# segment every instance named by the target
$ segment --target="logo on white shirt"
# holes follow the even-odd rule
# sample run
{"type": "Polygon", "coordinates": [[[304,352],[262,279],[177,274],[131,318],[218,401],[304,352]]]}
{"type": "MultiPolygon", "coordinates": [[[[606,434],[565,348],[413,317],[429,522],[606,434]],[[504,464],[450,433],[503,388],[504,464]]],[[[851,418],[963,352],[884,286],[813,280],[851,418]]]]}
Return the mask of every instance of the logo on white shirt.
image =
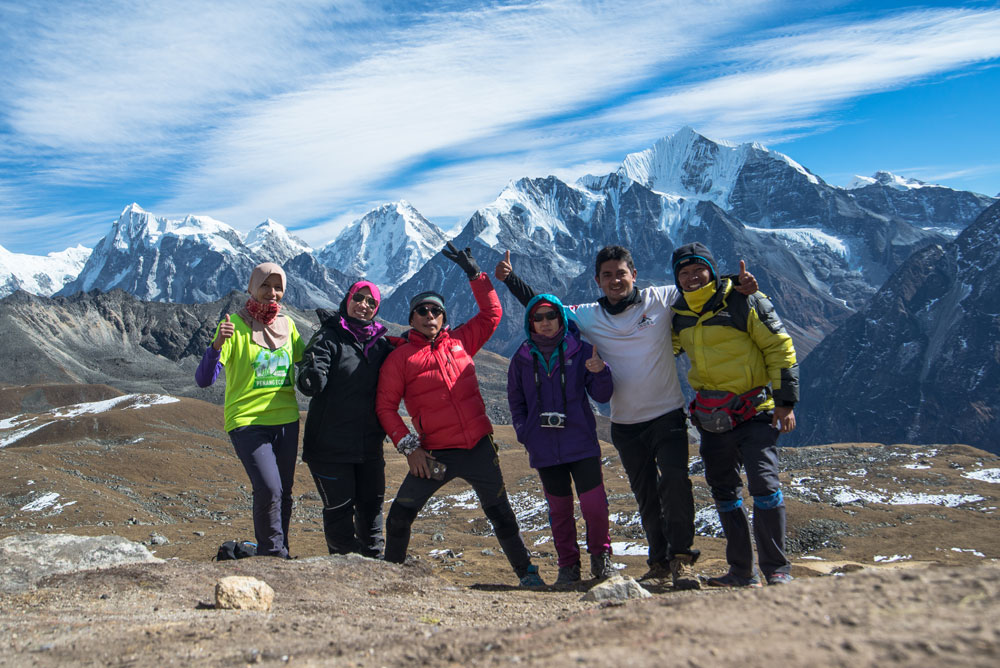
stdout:
{"type": "Polygon", "coordinates": [[[637,330],[641,330],[653,325],[655,321],[648,314],[644,314],[637,325],[637,330]]]}

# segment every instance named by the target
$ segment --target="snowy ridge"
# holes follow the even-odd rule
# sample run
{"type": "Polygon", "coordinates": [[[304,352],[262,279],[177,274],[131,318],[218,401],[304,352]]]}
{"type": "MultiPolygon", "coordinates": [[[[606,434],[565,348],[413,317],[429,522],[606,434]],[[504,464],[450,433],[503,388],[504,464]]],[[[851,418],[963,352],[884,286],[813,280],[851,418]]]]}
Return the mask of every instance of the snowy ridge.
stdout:
{"type": "Polygon", "coordinates": [[[364,278],[377,284],[385,298],[413,275],[446,244],[447,238],[441,230],[425,218],[408,202],[402,200],[378,207],[347,227],[331,242],[318,251],[317,258],[323,265],[337,268],[352,278],[364,278]]]}
{"type": "MultiPolygon", "coordinates": [[[[620,174],[657,192],[714,203],[723,208],[728,208],[730,196],[743,167],[752,155],[762,155],[784,163],[804,176],[810,183],[819,184],[818,178],[788,156],[755,143],[735,144],[707,139],[689,127],[684,127],[674,134],[658,140],[650,149],[627,155],[619,170],[620,174]]],[[[597,185],[601,182],[595,177],[586,177],[584,183],[597,185]]]]}
{"type": "Polygon", "coordinates": [[[900,176],[887,171],[877,171],[873,177],[868,177],[857,175],[854,178],[845,188],[847,190],[853,190],[867,187],[873,185],[880,185],[885,186],[899,190],[911,190],[929,187],[944,187],[933,184],[929,184],[919,180],[900,176]]]}
{"type": "Polygon", "coordinates": [[[89,247],[79,246],[41,256],[12,253],[0,245],[0,297],[6,296],[19,289],[36,295],[51,296],[80,273],[92,251],[89,247]]]}
{"type": "Polygon", "coordinates": [[[290,234],[286,228],[272,219],[268,218],[248,233],[244,242],[259,258],[282,265],[292,258],[304,253],[312,253],[311,247],[302,240],[290,234]]]}

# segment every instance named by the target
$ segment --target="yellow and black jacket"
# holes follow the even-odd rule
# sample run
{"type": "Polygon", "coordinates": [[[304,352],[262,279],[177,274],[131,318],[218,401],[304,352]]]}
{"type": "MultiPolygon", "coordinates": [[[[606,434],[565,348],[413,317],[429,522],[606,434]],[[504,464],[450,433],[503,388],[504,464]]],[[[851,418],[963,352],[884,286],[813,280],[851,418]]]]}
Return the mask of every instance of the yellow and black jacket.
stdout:
{"type": "Polygon", "coordinates": [[[773,396],[758,407],[758,411],[772,410],[775,404],[789,407],[798,401],[798,366],[792,340],[769,300],[761,291],[746,297],[734,290],[730,279],[722,278],[717,289],[714,283],[693,293],[683,293],[673,304],[672,336],[674,353],[686,352],[691,362],[690,384],[694,390],[719,390],[742,394],[755,388],[770,385],[773,396]],[[698,301],[700,297],[704,304],[698,312],[686,300],[698,301]]]}

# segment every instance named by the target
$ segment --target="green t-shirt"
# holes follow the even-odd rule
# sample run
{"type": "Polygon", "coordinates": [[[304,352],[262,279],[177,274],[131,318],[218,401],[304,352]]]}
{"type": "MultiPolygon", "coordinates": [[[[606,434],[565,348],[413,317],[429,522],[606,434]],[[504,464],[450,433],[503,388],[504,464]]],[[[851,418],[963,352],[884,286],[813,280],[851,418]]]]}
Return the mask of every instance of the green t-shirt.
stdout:
{"type": "Polygon", "coordinates": [[[252,341],[250,328],[239,315],[233,314],[229,317],[235,326],[234,335],[222,344],[219,359],[226,371],[225,406],[225,428],[227,432],[235,428],[250,425],[279,425],[298,421],[299,414],[294,387],[294,362],[301,361],[304,345],[293,322],[289,317],[289,337],[282,347],[272,351],[258,345],[252,341]]]}

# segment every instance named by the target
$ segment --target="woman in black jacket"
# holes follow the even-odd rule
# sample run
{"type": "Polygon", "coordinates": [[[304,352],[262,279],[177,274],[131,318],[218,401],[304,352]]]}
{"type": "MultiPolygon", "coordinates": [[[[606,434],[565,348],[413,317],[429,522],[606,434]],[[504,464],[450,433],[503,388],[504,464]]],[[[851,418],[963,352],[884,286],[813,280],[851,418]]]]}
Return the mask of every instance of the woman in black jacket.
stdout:
{"type": "Polygon", "coordinates": [[[383,442],[385,434],[375,414],[375,397],[380,367],[393,346],[385,336],[386,328],[373,320],[381,299],[377,285],[367,281],[359,281],[351,286],[336,312],[318,309],[320,327],[309,342],[298,367],[297,385],[301,392],[311,398],[305,425],[302,460],[308,465],[323,503],[324,532],[330,554],[358,553],[373,558],[380,557],[384,545],[382,512],[385,489],[383,442]]]}

